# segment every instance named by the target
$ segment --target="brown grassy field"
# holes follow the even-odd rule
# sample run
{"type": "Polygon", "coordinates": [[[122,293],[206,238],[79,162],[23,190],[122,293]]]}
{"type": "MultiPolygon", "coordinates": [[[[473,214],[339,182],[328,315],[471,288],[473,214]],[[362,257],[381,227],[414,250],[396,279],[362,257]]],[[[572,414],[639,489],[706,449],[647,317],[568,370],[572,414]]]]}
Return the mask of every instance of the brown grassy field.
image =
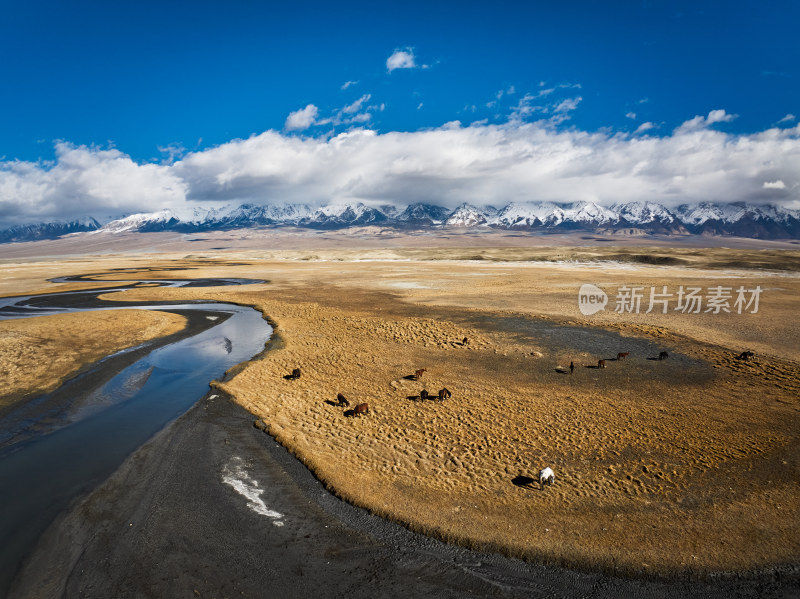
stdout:
{"type": "MultiPolygon", "coordinates": [[[[640,574],[665,574],[758,569],[800,560],[800,325],[794,317],[800,285],[798,251],[591,248],[526,248],[269,251],[244,250],[193,256],[137,256],[73,259],[72,275],[114,267],[187,268],[162,272],[164,277],[232,276],[268,279],[269,283],[238,288],[142,289],[124,293],[126,299],[212,299],[254,305],[275,323],[272,350],[220,386],[254,414],[335,493],[357,505],[442,539],[546,562],[640,574]],[[618,314],[610,310],[586,318],[577,309],[577,290],[585,282],[610,290],[622,286],[760,286],[765,289],[757,314],[618,314]],[[354,419],[332,404],[340,391],[354,402],[369,402],[370,414],[354,419]],[[543,490],[528,482],[546,464],[556,471],[556,484],[543,490]],[[432,391],[448,387],[454,396],[443,403],[415,399],[423,388],[432,391]],[[746,348],[757,352],[753,362],[733,358],[746,348]],[[284,378],[296,366],[304,373],[297,381],[284,378]],[[661,348],[671,352],[668,360],[651,360],[661,348]],[[407,378],[418,368],[428,368],[420,381],[407,378]],[[617,351],[631,351],[627,361],[614,361],[617,351]],[[590,368],[600,357],[608,360],[606,369],[590,368]],[[564,370],[571,361],[577,366],[573,375],[564,370]]],[[[0,289],[54,290],[43,282],[49,267],[39,265],[41,281],[7,282],[0,289]]]]}

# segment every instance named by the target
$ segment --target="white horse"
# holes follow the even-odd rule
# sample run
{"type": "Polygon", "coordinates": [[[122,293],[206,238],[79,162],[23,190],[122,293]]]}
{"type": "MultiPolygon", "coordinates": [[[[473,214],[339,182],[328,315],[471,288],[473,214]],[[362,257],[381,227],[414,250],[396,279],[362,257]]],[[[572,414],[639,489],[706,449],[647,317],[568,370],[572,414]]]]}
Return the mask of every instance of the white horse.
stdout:
{"type": "Polygon", "coordinates": [[[538,474],[539,483],[542,490],[545,484],[552,485],[554,481],[554,473],[552,469],[548,466],[540,471],[538,474]]]}

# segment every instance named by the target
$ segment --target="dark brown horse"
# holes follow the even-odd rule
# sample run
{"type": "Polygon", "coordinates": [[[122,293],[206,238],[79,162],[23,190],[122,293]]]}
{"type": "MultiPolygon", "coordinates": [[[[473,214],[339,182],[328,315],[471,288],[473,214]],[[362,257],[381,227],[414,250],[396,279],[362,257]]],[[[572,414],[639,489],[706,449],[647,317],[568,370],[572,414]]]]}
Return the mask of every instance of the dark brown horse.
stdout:
{"type": "Polygon", "coordinates": [[[337,404],[335,404],[339,407],[349,407],[350,403],[342,393],[338,393],[337,396],[337,404]]]}
{"type": "Polygon", "coordinates": [[[668,352],[664,351],[661,351],[658,357],[658,360],[661,360],[669,358],[669,356],[668,352]]]}
{"type": "Polygon", "coordinates": [[[414,376],[414,380],[419,380],[426,371],[428,369],[423,368],[415,371],[414,376]]]}
{"type": "Polygon", "coordinates": [[[355,406],[353,410],[353,416],[360,416],[365,414],[369,414],[369,407],[367,403],[363,403],[355,406]]]}
{"type": "Polygon", "coordinates": [[[744,351],[739,356],[738,354],[737,359],[747,361],[749,361],[755,357],[755,353],[751,351],[744,351]]]}
{"type": "Polygon", "coordinates": [[[420,399],[425,400],[429,399],[429,393],[427,390],[423,389],[420,393],[420,399]]]}
{"type": "Polygon", "coordinates": [[[294,368],[291,373],[291,374],[285,376],[284,378],[288,380],[294,380],[300,378],[301,374],[301,372],[300,368],[294,368]]]}
{"type": "Polygon", "coordinates": [[[605,359],[602,359],[598,360],[597,368],[606,368],[606,361],[605,359]]]}
{"type": "Polygon", "coordinates": [[[619,352],[617,356],[617,360],[622,360],[628,357],[629,356],[629,352],[619,352]]]}
{"type": "Polygon", "coordinates": [[[438,391],[438,400],[441,401],[448,399],[452,396],[451,392],[446,388],[444,388],[438,391]]]}

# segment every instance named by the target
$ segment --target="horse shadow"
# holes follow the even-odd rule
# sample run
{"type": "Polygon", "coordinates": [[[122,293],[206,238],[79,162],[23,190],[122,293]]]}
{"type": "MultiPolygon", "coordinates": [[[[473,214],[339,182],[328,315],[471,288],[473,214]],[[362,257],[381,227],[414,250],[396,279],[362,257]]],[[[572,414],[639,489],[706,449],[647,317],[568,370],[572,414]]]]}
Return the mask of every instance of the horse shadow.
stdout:
{"type": "Polygon", "coordinates": [[[299,378],[299,376],[292,374],[288,374],[283,376],[283,378],[286,380],[295,380],[299,378]]]}
{"type": "Polygon", "coordinates": [[[593,369],[598,369],[601,367],[597,365],[593,365],[589,364],[591,365],[587,365],[583,366],[586,368],[593,369]]]}
{"type": "Polygon", "coordinates": [[[409,400],[414,401],[418,401],[422,399],[420,395],[410,395],[406,397],[409,400]]]}
{"type": "Polygon", "coordinates": [[[569,369],[564,367],[557,367],[554,369],[556,373],[563,374],[567,374],[569,373],[569,369]]]}
{"type": "Polygon", "coordinates": [[[415,374],[411,374],[403,377],[403,379],[407,380],[414,381],[418,380],[415,374]]]}
{"type": "Polygon", "coordinates": [[[534,484],[535,480],[531,477],[523,475],[518,475],[510,481],[517,487],[535,490],[539,489],[534,484]]]}
{"type": "Polygon", "coordinates": [[[348,409],[343,412],[343,415],[348,418],[350,417],[354,417],[355,414],[354,409],[348,409]]]}
{"type": "Polygon", "coordinates": [[[328,405],[335,407],[340,407],[340,404],[336,401],[328,399],[329,400],[325,400],[324,404],[325,403],[328,405]]]}

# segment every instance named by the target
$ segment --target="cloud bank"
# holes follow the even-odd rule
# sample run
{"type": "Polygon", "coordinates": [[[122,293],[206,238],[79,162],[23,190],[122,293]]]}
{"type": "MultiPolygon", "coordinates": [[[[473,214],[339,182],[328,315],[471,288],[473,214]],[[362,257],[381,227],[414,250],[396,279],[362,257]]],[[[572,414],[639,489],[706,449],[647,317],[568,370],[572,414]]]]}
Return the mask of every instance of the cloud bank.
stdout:
{"type": "MultiPolygon", "coordinates": [[[[139,164],[120,151],[57,143],[55,163],[0,162],[0,221],[4,225],[86,216],[100,217],[170,208],[180,213],[211,203],[307,203],[313,205],[358,201],[374,205],[390,202],[400,205],[421,201],[452,207],[466,201],[480,206],[529,201],[593,201],[603,205],[644,199],[672,206],[686,202],[770,202],[800,209],[800,127],[774,128],[748,135],[731,135],[710,126],[734,118],[723,111],[713,111],[707,116],[696,116],[665,136],[604,132],[590,133],[574,129],[558,130],[549,119],[535,122],[464,126],[456,121],[428,131],[378,133],[363,127],[333,136],[303,137],[273,130],[187,155],[171,164],[139,164]]],[[[304,129],[304,124],[318,116],[315,106],[311,105],[287,118],[287,128],[304,129]]],[[[365,95],[349,107],[355,115],[370,98],[365,95]]]]}

